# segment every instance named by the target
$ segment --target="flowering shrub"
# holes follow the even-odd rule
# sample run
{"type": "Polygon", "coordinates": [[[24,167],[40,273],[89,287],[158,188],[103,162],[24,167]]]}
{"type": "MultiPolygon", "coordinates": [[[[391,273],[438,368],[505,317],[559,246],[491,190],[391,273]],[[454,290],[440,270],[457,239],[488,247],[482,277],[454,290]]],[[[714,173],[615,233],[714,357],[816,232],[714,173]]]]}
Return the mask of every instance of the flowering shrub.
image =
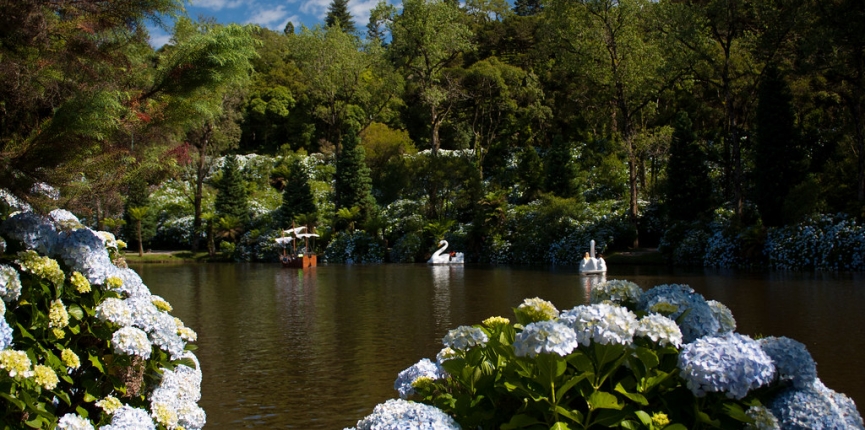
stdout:
{"type": "Polygon", "coordinates": [[[115,266],[109,248],[118,246],[112,235],[84,228],[69,212],[56,210],[47,219],[29,212],[13,214],[0,227],[4,245],[0,264],[0,378],[1,396],[0,422],[5,428],[116,429],[201,429],[205,423],[205,413],[199,406],[201,375],[198,362],[187,343],[195,340],[197,334],[169,314],[171,307],[163,298],[151,294],[134,270],[115,266]]]}
{"type": "Polygon", "coordinates": [[[539,298],[527,299],[514,310],[517,322],[513,324],[506,318],[492,317],[475,326],[463,326],[449,332],[443,339],[444,348],[435,361],[424,359],[399,374],[395,386],[402,398],[379,405],[370,416],[358,422],[357,428],[408,429],[432,428],[569,429],[609,428],[682,430],[691,428],[814,429],[864,429],[862,419],[852,400],[825,387],[816,376],[816,366],[802,344],[786,338],[767,338],[758,340],[733,332],[735,322],[729,309],[717,302],[708,302],[685,285],[662,285],[641,293],[624,280],[594,287],[592,303],[560,312],[550,303],[539,298]],[[423,409],[407,400],[414,400],[439,409],[423,409]],[[441,427],[428,427],[432,419],[439,420],[441,427]]]}
{"type": "Polygon", "coordinates": [[[840,214],[835,216],[826,215],[814,218],[799,224],[769,230],[763,252],[768,256],[771,267],[779,269],[855,270],[865,270],[865,227],[840,214]]]}
{"type": "Polygon", "coordinates": [[[367,233],[362,231],[355,231],[353,232],[341,232],[336,234],[325,250],[325,258],[327,262],[340,263],[382,263],[384,260],[384,248],[371,236],[367,233]]]}
{"type": "Polygon", "coordinates": [[[410,263],[415,262],[416,258],[420,251],[422,243],[422,238],[417,233],[408,233],[397,240],[394,244],[390,252],[390,261],[397,263],[410,263]]]}

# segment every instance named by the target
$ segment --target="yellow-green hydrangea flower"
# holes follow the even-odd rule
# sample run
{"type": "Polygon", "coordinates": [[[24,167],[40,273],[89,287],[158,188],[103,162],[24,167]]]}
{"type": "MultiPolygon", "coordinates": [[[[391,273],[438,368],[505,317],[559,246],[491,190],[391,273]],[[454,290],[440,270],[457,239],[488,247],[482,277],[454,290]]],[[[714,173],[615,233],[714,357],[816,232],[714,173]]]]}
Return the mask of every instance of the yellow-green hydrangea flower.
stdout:
{"type": "Polygon", "coordinates": [[[31,362],[26,353],[22,351],[17,351],[9,349],[0,351],[0,369],[6,370],[11,378],[18,377],[29,377],[32,375],[31,362]]]}
{"type": "Polygon", "coordinates": [[[546,321],[553,320],[558,317],[559,312],[555,306],[550,302],[537,297],[535,298],[526,298],[523,303],[519,305],[515,312],[517,314],[518,318],[521,323],[546,321]]]}
{"type": "Polygon", "coordinates": [[[650,311],[652,312],[659,313],[663,315],[669,315],[678,312],[679,308],[678,305],[665,301],[660,301],[652,306],[651,305],[650,311]]]}
{"type": "Polygon", "coordinates": [[[197,339],[197,333],[193,330],[185,326],[180,319],[175,317],[174,319],[177,329],[177,333],[184,341],[191,342],[195,342],[197,339]]]}
{"type": "Polygon", "coordinates": [[[57,339],[61,339],[65,338],[65,331],[61,328],[52,328],[52,333],[57,339]]]}
{"type": "Polygon", "coordinates": [[[69,315],[65,307],[60,299],[55,299],[52,303],[49,310],[49,327],[56,328],[62,328],[68,326],[69,322],[69,315]]]}
{"type": "Polygon", "coordinates": [[[653,425],[660,428],[665,426],[670,423],[669,417],[665,413],[657,412],[652,414],[652,421],[653,425]]]}
{"type": "Polygon", "coordinates": [[[70,368],[76,369],[80,367],[80,359],[78,355],[73,351],[69,349],[64,349],[61,353],[61,359],[64,365],[70,368]]]}
{"type": "Polygon", "coordinates": [[[90,283],[86,277],[78,272],[76,271],[71,275],[70,280],[73,286],[77,289],[75,290],[82,294],[87,293],[91,291],[91,287],[90,283]]]}
{"type": "Polygon", "coordinates": [[[164,299],[160,296],[152,295],[151,298],[151,303],[155,306],[160,310],[166,312],[171,312],[173,309],[171,305],[164,299]]]}
{"type": "Polygon", "coordinates": [[[33,374],[34,380],[37,384],[48,390],[51,390],[55,388],[59,382],[59,379],[53,369],[47,366],[41,365],[36,365],[33,370],[33,374]]]}
{"type": "Polygon", "coordinates": [[[118,399],[112,396],[107,396],[94,404],[103,409],[106,414],[112,414],[118,409],[124,405],[118,399]]]}
{"type": "Polygon", "coordinates": [[[499,316],[491,317],[485,319],[482,323],[486,326],[492,328],[499,326],[506,325],[510,325],[510,320],[506,318],[499,316]]]}
{"type": "Polygon", "coordinates": [[[121,278],[117,277],[108,277],[105,282],[106,287],[109,289],[115,289],[119,288],[123,285],[123,281],[121,278]]]}
{"type": "Polygon", "coordinates": [[[60,268],[58,262],[48,257],[39,256],[36,251],[29,250],[17,253],[18,258],[17,262],[23,271],[32,273],[37,276],[50,281],[56,286],[61,286],[65,280],[65,274],[60,268]]]}
{"type": "Polygon", "coordinates": [[[162,402],[154,402],[151,407],[152,411],[151,415],[157,422],[169,429],[175,429],[178,423],[178,418],[177,413],[174,408],[169,405],[162,402]]]}
{"type": "Polygon", "coordinates": [[[126,245],[125,241],[117,239],[116,242],[118,250],[119,249],[123,249],[127,248],[127,243],[126,245]]]}
{"type": "Polygon", "coordinates": [[[420,376],[414,380],[411,384],[413,388],[421,390],[429,386],[434,383],[434,378],[427,376],[420,376]]]}

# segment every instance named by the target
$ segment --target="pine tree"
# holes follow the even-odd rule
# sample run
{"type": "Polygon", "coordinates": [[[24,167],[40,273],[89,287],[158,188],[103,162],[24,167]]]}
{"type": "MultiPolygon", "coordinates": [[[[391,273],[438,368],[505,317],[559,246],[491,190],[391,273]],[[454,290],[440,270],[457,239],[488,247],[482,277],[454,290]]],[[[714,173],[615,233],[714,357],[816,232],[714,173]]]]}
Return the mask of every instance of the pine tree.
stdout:
{"type": "Polygon", "coordinates": [[[545,180],[545,191],[552,193],[558,197],[569,198],[575,197],[581,200],[582,194],[577,179],[578,173],[571,152],[571,143],[565,139],[560,135],[556,135],[553,139],[552,146],[546,155],[544,160],[545,180]]]}
{"type": "Polygon", "coordinates": [[[248,202],[248,195],[243,177],[239,167],[235,156],[231,155],[225,157],[222,172],[222,177],[217,181],[216,185],[217,193],[215,201],[215,211],[218,217],[223,218],[233,217],[239,220],[244,224],[249,221],[248,202]]]}
{"type": "Polygon", "coordinates": [[[337,25],[346,33],[350,34],[354,34],[356,30],[353,20],[353,18],[348,10],[348,0],[332,0],[329,6],[325,20],[326,27],[331,27],[337,25]]]}
{"type": "Polygon", "coordinates": [[[680,112],[677,116],[671,143],[667,168],[667,187],[666,206],[670,219],[676,221],[693,221],[710,210],[712,203],[711,196],[712,188],[705,153],[698,145],[696,135],[692,129],[692,124],[686,112],[680,112]]]}
{"type": "Polygon", "coordinates": [[[768,227],[782,225],[784,221],[784,202],[792,187],[796,186],[804,179],[803,158],[797,144],[798,140],[795,128],[795,117],[790,89],[775,66],[769,66],[759,90],[759,96],[756,114],[756,136],[754,149],[755,161],[755,201],[764,225],[768,227]]]}
{"type": "Polygon", "coordinates": [[[290,21],[288,21],[285,26],[283,31],[284,35],[290,36],[295,34],[295,29],[294,24],[290,21]]]}
{"type": "Polygon", "coordinates": [[[308,175],[300,161],[301,160],[295,160],[290,167],[282,197],[282,204],[279,210],[279,217],[284,226],[290,225],[298,215],[315,215],[317,211],[309,181],[308,175]]]}
{"type": "Polygon", "coordinates": [[[371,192],[372,188],[369,169],[365,162],[365,150],[360,144],[360,140],[355,129],[350,129],[342,141],[343,148],[337,163],[337,167],[335,179],[336,209],[359,207],[361,211],[360,216],[361,224],[366,220],[375,204],[371,192]]]}

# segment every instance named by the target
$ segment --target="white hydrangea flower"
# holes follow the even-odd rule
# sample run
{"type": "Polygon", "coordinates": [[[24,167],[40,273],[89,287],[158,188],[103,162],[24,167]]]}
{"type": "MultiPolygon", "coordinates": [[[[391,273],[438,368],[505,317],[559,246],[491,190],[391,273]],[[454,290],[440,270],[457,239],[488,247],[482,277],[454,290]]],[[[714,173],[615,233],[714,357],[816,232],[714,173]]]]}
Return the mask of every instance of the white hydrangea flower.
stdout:
{"type": "Polygon", "coordinates": [[[172,370],[163,369],[163,376],[159,384],[150,395],[152,405],[161,405],[158,412],[155,406],[151,407],[152,413],[163,417],[156,420],[167,426],[164,421],[171,421],[172,414],[176,417],[175,424],[187,430],[200,429],[206,423],[206,414],[196,403],[200,398],[201,372],[197,358],[190,351],[182,357],[191,359],[195,364],[195,368],[179,365],[172,370]]]}
{"type": "Polygon", "coordinates": [[[453,418],[434,406],[398,399],[391,399],[374,407],[373,413],[359,421],[356,430],[420,430],[424,429],[449,430],[457,430],[461,428],[453,418]]]}
{"type": "Polygon", "coordinates": [[[652,313],[640,319],[634,334],[636,336],[649,338],[660,345],[670,345],[679,348],[683,341],[682,333],[678,325],[674,321],[663,315],[652,313]]]}
{"type": "Polygon", "coordinates": [[[123,327],[132,325],[133,321],[132,312],[125,300],[110,297],[103,300],[96,308],[96,317],[102,321],[109,321],[123,327]]]}
{"type": "Polygon", "coordinates": [[[516,335],[514,343],[515,355],[521,357],[527,356],[533,358],[541,353],[556,354],[563,356],[570,354],[578,346],[577,335],[571,327],[556,321],[539,321],[528,325],[520,332],[516,335]]]}
{"type": "Polygon", "coordinates": [[[11,266],[0,264],[0,297],[5,302],[11,302],[16,300],[19,298],[22,288],[19,274],[17,270],[11,266]]]}
{"type": "Polygon", "coordinates": [[[737,325],[730,309],[722,303],[714,300],[709,300],[707,303],[711,310],[713,315],[718,322],[720,326],[717,334],[723,334],[733,332],[735,331],[737,325]]]}
{"type": "Polygon", "coordinates": [[[150,357],[152,350],[152,346],[145,332],[135,327],[124,327],[116,331],[112,336],[112,342],[115,352],[130,355],[134,355],[146,359],[150,357]]]}
{"type": "Polygon", "coordinates": [[[453,349],[449,347],[444,347],[436,356],[437,362],[440,366],[444,362],[448,360],[456,358],[462,356],[462,353],[453,349]]]}
{"type": "Polygon", "coordinates": [[[626,308],[620,306],[607,304],[593,304],[588,306],[581,305],[562,313],[559,317],[559,321],[573,328],[576,333],[578,341],[581,345],[589,346],[592,341],[602,344],[613,344],[628,345],[632,343],[635,331],[639,324],[635,314],[626,308]]]}
{"type": "Polygon", "coordinates": [[[100,428],[100,430],[155,430],[155,426],[147,411],[125,405],[115,411],[112,417],[111,424],[100,428]]]}
{"type": "Polygon", "coordinates": [[[642,289],[635,283],[624,280],[609,280],[591,288],[590,303],[596,304],[608,301],[621,304],[626,302],[635,303],[639,303],[642,293],[642,289]]]}
{"type": "Polygon", "coordinates": [[[443,339],[443,344],[456,350],[467,350],[472,347],[480,345],[485,345],[489,340],[488,336],[482,329],[471,326],[462,326],[449,331],[443,339]]]}
{"type": "Polygon", "coordinates": [[[777,419],[770,410],[762,406],[752,406],[744,413],[751,419],[755,421],[752,423],[748,423],[745,428],[747,430],[781,430],[779,423],[777,419]]]}
{"type": "Polygon", "coordinates": [[[94,430],[94,427],[90,421],[84,418],[77,414],[73,413],[68,413],[61,417],[57,425],[57,429],[64,430],[94,430]]]}

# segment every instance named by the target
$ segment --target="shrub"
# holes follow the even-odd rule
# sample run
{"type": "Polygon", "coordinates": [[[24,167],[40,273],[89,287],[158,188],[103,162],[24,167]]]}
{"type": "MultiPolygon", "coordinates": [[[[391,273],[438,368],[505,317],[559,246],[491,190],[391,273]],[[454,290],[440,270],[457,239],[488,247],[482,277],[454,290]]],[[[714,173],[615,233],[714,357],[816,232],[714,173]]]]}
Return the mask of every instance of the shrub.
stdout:
{"type": "Polygon", "coordinates": [[[446,334],[435,364],[426,358],[399,374],[394,387],[405,401],[388,401],[369,417],[358,422],[358,429],[373,421],[383,429],[424,428],[402,411],[418,407],[408,399],[440,408],[441,413],[423,410],[426,417],[452,417],[462,428],[543,429],[608,428],[682,430],[690,428],[752,428],[775,429],[834,428],[865,428],[852,400],[825,387],[817,376],[813,360],[803,345],[786,338],[768,338],[758,341],[730,331],[736,325],[728,309],[719,303],[708,301],[685,285],[661,285],[643,293],[627,282],[613,281],[597,287],[603,292],[592,295],[592,303],[561,312],[552,304],[538,298],[528,299],[515,309],[516,323],[501,317],[492,317],[475,326],[460,326],[446,334]]]}
{"type": "Polygon", "coordinates": [[[835,216],[827,215],[812,218],[807,221],[791,226],[769,229],[765,245],[764,252],[768,257],[771,267],[778,269],[855,270],[865,270],[865,228],[841,213],[835,216]]]}
{"type": "Polygon", "coordinates": [[[362,231],[356,231],[354,232],[341,232],[336,234],[325,250],[324,254],[327,262],[338,263],[382,263],[384,260],[384,248],[371,236],[367,233],[362,231]]]}
{"type": "Polygon", "coordinates": [[[417,233],[408,233],[397,240],[394,244],[390,252],[390,261],[396,263],[410,263],[415,262],[422,246],[422,238],[417,233]]]}
{"type": "Polygon", "coordinates": [[[169,314],[171,307],[163,298],[151,294],[134,270],[116,266],[105,244],[113,242],[113,235],[84,228],[73,215],[65,211],[55,209],[46,219],[29,212],[14,214],[0,226],[0,232],[7,241],[0,265],[0,349],[1,425],[7,428],[124,428],[134,423],[135,428],[200,429],[205,425],[205,412],[196,404],[200,397],[201,374],[197,360],[186,342],[195,340],[196,334],[169,314]]]}

